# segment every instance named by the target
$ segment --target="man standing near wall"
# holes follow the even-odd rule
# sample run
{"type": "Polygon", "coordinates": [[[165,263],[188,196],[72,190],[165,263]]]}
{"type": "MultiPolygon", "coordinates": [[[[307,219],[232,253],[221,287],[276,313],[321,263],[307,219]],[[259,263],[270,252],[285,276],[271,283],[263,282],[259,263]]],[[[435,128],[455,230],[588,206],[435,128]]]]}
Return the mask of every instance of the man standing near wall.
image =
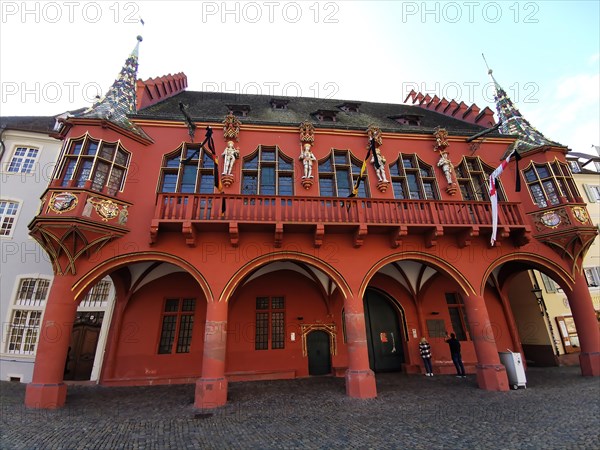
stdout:
{"type": "Polygon", "coordinates": [[[457,372],[457,377],[465,378],[466,376],[464,367],[461,356],[461,347],[460,343],[453,332],[449,336],[446,332],[446,334],[446,338],[445,342],[449,344],[452,360],[456,368],[457,372]]]}

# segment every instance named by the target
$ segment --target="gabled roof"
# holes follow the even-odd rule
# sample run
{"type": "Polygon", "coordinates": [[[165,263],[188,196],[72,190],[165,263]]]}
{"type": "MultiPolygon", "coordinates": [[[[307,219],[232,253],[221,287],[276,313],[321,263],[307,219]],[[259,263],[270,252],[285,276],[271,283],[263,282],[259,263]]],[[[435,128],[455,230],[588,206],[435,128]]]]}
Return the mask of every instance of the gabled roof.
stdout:
{"type": "Polygon", "coordinates": [[[211,122],[222,122],[229,111],[227,105],[236,104],[248,105],[250,109],[247,115],[243,119],[244,124],[296,126],[305,121],[313,123],[315,127],[365,130],[372,124],[387,132],[428,133],[438,126],[446,128],[450,134],[470,136],[486,129],[485,127],[453,118],[438,112],[415,106],[403,104],[379,103],[334,99],[322,99],[307,97],[277,97],[288,102],[285,109],[273,109],[271,103],[273,96],[228,93],[184,91],[159,103],[140,110],[129,117],[133,119],[184,120],[179,107],[179,101],[186,105],[187,111],[194,121],[211,122]],[[401,115],[418,115],[422,117],[419,126],[401,124],[392,118],[401,115]],[[312,114],[319,110],[327,110],[336,111],[336,122],[321,122],[312,114]],[[347,103],[360,103],[359,112],[344,112],[339,106],[347,103]]]}

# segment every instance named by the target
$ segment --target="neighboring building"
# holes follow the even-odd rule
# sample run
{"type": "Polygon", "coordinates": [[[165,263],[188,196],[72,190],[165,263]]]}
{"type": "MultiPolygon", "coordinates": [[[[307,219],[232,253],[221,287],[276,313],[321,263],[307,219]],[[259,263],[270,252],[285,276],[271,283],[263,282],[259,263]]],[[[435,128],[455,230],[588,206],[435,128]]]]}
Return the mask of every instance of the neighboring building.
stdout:
{"type": "Polygon", "coordinates": [[[1,187],[0,200],[0,241],[2,260],[0,266],[0,317],[3,323],[0,350],[0,379],[7,380],[31,381],[35,351],[43,312],[53,275],[51,262],[46,253],[30,235],[27,225],[38,213],[40,206],[40,197],[50,181],[61,146],[61,142],[48,136],[55,123],[54,117],[0,117],[0,164],[1,187]]]}
{"type": "Polygon", "coordinates": [[[536,268],[558,281],[566,293],[579,334],[582,375],[600,376],[600,336],[587,283],[581,270],[583,257],[597,234],[566,161],[567,148],[544,137],[523,118],[496,83],[500,123],[495,128],[491,110],[413,94],[413,105],[302,98],[187,92],[184,74],[137,82],[137,45],[107,95],[86,111],[64,120],[56,135],[64,139],[63,152],[37,217],[30,224],[31,233],[50,254],[56,275],[47,300],[32,383],[27,386],[25,402],[29,407],[52,408],[65,404],[67,389],[62,379],[77,305],[94,285],[108,276],[115,285],[115,304],[105,345],[95,351],[103,357],[98,382],[107,385],[139,385],[196,382],[195,406],[209,409],[225,404],[229,381],[286,378],[328,374],[345,376],[348,396],[363,398],[376,397],[375,373],[386,371],[422,372],[417,341],[427,335],[432,345],[434,371],[440,375],[454,372],[444,332],[454,332],[461,341],[464,362],[482,389],[507,391],[510,384],[497,352],[509,348],[521,352],[521,341],[509,295],[516,277],[536,268]],[[514,151],[523,158],[518,172],[512,159],[494,184],[496,196],[489,197],[490,174],[514,151]],[[498,198],[498,235],[494,236],[494,199],[498,198]],[[523,179],[522,192],[514,186],[515,174],[523,179]]]}
{"type": "MultiPolygon", "coordinates": [[[[0,346],[0,380],[31,382],[34,360],[47,298],[53,279],[53,270],[50,257],[30,235],[27,226],[40,210],[40,199],[52,177],[62,144],[59,140],[50,137],[56,123],[56,117],[0,117],[0,170],[1,182],[0,205],[0,241],[2,260],[0,264],[0,319],[3,325],[0,346]]],[[[74,338],[69,364],[65,368],[64,379],[98,379],[101,355],[94,355],[98,338],[102,346],[108,326],[101,330],[102,316],[106,314],[110,315],[114,290],[108,278],[102,281],[94,289],[95,294],[81,303],[73,330],[74,338]]]]}
{"type": "MultiPolygon", "coordinates": [[[[545,274],[533,270],[530,275],[534,284],[540,288],[540,305],[545,314],[546,334],[540,328],[539,339],[539,344],[531,346],[524,344],[526,357],[534,363],[546,365],[578,363],[578,355],[580,351],[579,338],[568,299],[564,291],[552,278],[545,274]]],[[[567,157],[575,182],[587,206],[587,212],[592,223],[598,226],[600,222],[600,153],[596,156],[584,153],[570,152],[567,157]]],[[[583,263],[583,271],[588,285],[595,310],[600,314],[600,241],[597,236],[589,249],[583,263]]]]}

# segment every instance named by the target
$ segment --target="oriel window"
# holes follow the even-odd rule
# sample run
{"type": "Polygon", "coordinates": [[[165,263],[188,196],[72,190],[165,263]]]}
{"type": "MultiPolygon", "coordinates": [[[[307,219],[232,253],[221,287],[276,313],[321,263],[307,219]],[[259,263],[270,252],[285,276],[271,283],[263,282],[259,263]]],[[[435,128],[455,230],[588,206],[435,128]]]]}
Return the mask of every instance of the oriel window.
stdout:
{"type": "Polygon", "coordinates": [[[67,143],[57,176],[61,181],[61,186],[67,187],[72,186],[79,188],[85,187],[86,183],[91,180],[91,190],[102,192],[106,187],[106,193],[113,196],[123,189],[130,160],[130,153],[124,149],[119,142],[109,142],[101,140],[94,140],[87,133],[84,137],[72,140],[67,143]]]}

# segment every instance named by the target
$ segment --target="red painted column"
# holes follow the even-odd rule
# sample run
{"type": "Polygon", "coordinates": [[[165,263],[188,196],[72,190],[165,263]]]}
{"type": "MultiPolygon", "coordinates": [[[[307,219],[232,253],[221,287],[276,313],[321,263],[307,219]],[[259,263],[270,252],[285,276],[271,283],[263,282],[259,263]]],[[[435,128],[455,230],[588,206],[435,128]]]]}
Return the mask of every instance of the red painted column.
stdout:
{"type": "Polygon", "coordinates": [[[600,376],[600,332],[593,304],[585,277],[582,273],[576,275],[574,288],[567,295],[570,307],[577,330],[581,350],[580,357],[580,362],[581,372],[583,376],[600,376]]]}
{"type": "Polygon", "coordinates": [[[349,365],[346,375],[346,392],[348,396],[356,398],[375,398],[377,393],[375,376],[369,365],[364,312],[364,307],[362,299],[352,297],[344,298],[346,333],[349,365]]]}
{"type": "Polygon", "coordinates": [[[66,400],[67,388],[63,381],[66,358],[71,339],[72,326],[76,315],[77,306],[71,289],[75,280],[73,276],[67,276],[55,275],[46,306],[37,347],[32,382],[26,386],[25,405],[30,408],[51,409],[62,407],[66,400]]]}
{"type": "Polygon", "coordinates": [[[227,332],[226,331],[227,323],[228,303],[223,301],[221,302],[209,302],[207,306],[202,372],[201,378],[197,380],[195,392],[195,408],[210,409],[219,407],[225,405],[227,401],[227,388],[228,384],[225,375],[225,365],[227,332]]]}
{"type": "Polygon", "coordinates": [[[508,380],[505,367],[501,364],[496,344],[485,303],[484,298],[480,296],[473,295],[465,298],[465,308],[469,323],[471,335],[473,340],[478,362],[476,369],[477,381],[480,388],[485,390],[500,391],[509,391],[508,380]]]}

